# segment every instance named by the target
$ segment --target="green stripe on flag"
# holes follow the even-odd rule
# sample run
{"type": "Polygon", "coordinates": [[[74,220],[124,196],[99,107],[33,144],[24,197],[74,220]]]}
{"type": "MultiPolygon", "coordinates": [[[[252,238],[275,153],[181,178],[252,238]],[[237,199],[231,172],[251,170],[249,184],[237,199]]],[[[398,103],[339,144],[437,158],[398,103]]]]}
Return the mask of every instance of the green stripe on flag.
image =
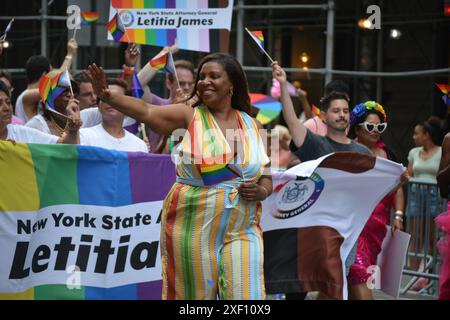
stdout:
{"type": "Polygon", "coordinates": [[[146,29],[145,32],[145,40],[146,44],[156,45],[156,29],[146,29]]]}
{"type": "Polygon", "coordinates": [[[144,7],[147,8],[154,8],[154,0],[144,0],[144,7]]]}
{"type": "Polygon", "coordinates": [[[77,185],[77,156],[78,158],[77,146],[73,145],[51,145],[29,144],[28,146],[31,152],[35,168],[35,173],[40,195],[40,208],[54,205],[67,204],[79,204],[77,185]]]}
{"type": "Polygon", "coordinates": [[[85,287],[81,285],[79,289],[75,288],[69,289],[67,285],[41,285],[43,286],[38,286],[34,288],[34,299],[37,300],[85,300],[85,287]]]}

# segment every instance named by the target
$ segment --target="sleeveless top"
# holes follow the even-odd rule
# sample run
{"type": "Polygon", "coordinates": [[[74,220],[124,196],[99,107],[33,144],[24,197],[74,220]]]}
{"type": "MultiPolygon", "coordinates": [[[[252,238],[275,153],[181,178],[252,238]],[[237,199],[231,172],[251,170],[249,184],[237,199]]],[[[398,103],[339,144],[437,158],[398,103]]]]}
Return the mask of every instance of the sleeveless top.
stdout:
{"type": "Polygon", "coordinates": [[[195,108],[194,116],[181,142],[177,147],[178,156],[176,162],[176,168],[177,182],[199,187],[206,186],[230,186],[234,188],[244,182],[257,182],[262,174],[265,166],[270,162],[267,155],[255,121],[246,113],[242,111],[234,110],[238,123],[238,130],[226,129],[226,136],[238,141],[236,148],[230,146],[214,117],[206,106],[202,105],[195,108]]]}

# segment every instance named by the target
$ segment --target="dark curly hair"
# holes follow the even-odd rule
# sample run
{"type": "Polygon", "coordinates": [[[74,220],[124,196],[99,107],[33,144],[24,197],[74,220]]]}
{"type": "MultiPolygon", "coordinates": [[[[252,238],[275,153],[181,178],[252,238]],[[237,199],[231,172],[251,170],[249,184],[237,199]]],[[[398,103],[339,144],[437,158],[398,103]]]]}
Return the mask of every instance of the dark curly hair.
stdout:
{"type": "MultiPolygon", "coordinates": [[[[188,100],[194,97],[197,93],[197,87],[203,65],[210,62],[215,62],[222,65],[230,80],[233,86],[233,94],[231,104],[232,108],[245,112],[252,115],[252,111],[248,89],[248,85],[246,76],[239,62],[232,55],[225,53],[212,53],[203,58],[200,63],[197,70],[196,81],[194,90],[192,94],[188,99],[188,100]]],[[[200,98],[194,106],[195,107],[203,103],[200,98]]]]}

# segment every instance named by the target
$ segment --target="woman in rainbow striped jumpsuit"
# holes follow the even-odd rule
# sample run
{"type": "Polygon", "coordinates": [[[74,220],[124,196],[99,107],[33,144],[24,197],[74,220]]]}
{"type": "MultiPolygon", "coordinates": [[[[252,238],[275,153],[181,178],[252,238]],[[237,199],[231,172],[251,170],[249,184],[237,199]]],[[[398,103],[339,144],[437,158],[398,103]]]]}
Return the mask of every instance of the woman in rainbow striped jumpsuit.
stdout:
{"type": "Polygon", "coordinates": [[[184,128],[183,141],[177,148],[177,180],[164,201],[161,223],[161,243],[163,286],[162,299],[265,299],[262,232],[259,225],[261,214],[261,203],[272,191],[271,177],[263,170],[269,163],[259,131],[262,127],[260,123],[249,116],[250,102],[246,77],[239,63],[232,55],[216,53],[207,56],[200,62],[194,92],[199,97],[194,109],[183,103],[163,107],[150,105],[141,100],[111,93],[103,83],[104,72],[94,64],[88,68],[96,92],[101,99],[107,101],[111,106],[141,122],[147,123],[154,131],[169,136],[174,130],[184,128]]]}

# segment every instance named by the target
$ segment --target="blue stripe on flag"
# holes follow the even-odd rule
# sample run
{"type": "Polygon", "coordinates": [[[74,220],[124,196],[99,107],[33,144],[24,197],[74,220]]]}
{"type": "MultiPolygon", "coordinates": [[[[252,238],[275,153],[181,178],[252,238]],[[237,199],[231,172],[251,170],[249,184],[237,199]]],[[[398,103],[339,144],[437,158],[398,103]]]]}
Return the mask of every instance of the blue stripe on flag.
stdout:
{"type": "Polygon", "coordinates": [[[137,284],[129,285],[111,288],[86,287],[85,288],[85,299],[88,300],[137,300],[137,284]]]}
{"type": "Polygon", "coordinates": [[[132,204],[128,155],[124,152],[88,146],[78,146],[78,182],[79,204],[89,205],[116,206],[122,206],[132,204]]]}

